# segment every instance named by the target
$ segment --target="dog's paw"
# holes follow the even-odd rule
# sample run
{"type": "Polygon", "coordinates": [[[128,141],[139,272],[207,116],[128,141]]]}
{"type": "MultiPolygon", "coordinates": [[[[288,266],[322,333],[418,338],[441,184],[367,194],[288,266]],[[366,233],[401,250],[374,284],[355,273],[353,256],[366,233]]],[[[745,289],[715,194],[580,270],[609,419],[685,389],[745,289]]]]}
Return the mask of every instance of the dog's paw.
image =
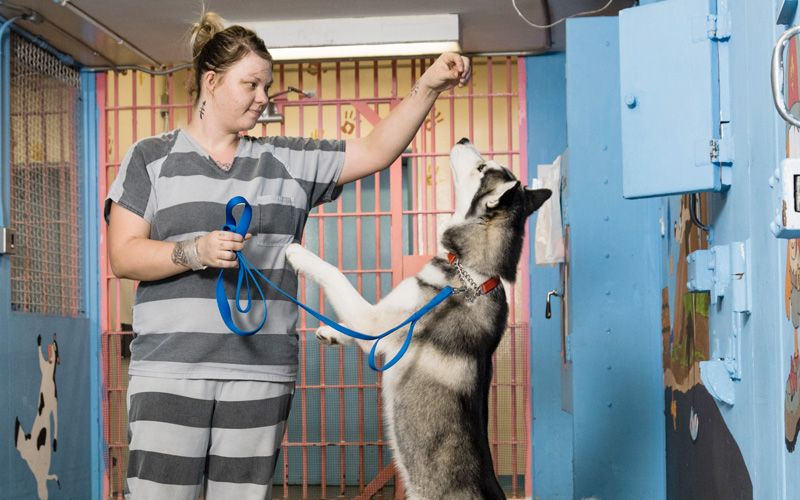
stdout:
{"type": "Polygon", "coordinates": [[[336,330],[329,326],[322,326],[317,329],[315,334],[317,339],[321,344],[331,345],[346,344],[346,337],[336,330]]]}
{"type": "Polygon", "coordinates": [[[308,263],[310,257],[313,257],[313,254],[301,245],[296,243],[292,243],[285,248],[285,255],[286,259],[295,271],[304,272],[307,266],[303,265],[308,263]]]}

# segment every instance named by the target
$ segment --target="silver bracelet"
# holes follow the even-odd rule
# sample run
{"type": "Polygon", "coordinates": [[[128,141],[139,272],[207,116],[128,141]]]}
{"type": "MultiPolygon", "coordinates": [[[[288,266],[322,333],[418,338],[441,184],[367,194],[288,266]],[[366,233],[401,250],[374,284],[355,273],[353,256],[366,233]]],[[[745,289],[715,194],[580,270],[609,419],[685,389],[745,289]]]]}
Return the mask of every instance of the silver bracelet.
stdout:
{"type": "Polygon", "coordinates": [[[203,265],[199,257],[198,242],[200,236],[197,236],[192,239],[182,240],[177,242],[173,250],[171,257],[173,263],[189,268],[195,271],[207,269],[207,266],[203,265]]]}

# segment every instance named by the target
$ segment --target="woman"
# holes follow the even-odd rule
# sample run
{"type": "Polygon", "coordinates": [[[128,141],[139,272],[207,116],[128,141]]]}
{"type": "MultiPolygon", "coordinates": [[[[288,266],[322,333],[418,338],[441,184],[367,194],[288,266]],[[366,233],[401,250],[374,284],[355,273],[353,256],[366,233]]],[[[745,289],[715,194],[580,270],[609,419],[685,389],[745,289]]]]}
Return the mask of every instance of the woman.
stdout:
{"type": "MultiPolygon", "coordinates": [[[[270,317],[262,332],[245,338],[229,332],[220,318],[214,297],[216,269],[237,267],[235,252],[243,249],[252,263],[285,290],[297,290],[297,275],[284,263],[283,248],[301,237],[308,212],[317,205],[337,198],[343,184],[368,176],[390,165],[408,145],[440,93],[470,80],[470,61],[456,54],[444,54],[423,74],[408,96],[366,137],[344,141],[319,141],[280,137],[260,139],[238,135],[252,128],[266,105],[272,78],[271,58],[261,39],[241,25],[223,29],[220,17],[208,12],[193,30],[194,104],[192,120],[188,127],[137,142],[127,154],[106,200],[111,268],[117,277],[140,280],[134,308],[132,356],[128,394],[130,449],[127,487],[132,499],[195,499],[204,491],[206,500],[270,498],[274,468],[290,407],[298,365],[297,308],[268,290],[270,317]],[[224,222],[224,204],[238,194],[253,204],[252,237],[217,230],[224,222]]],[[[229,275],[226,287],[231,298],[234,278],[229,275]]],[[[240,317],[240,327],[252,326],[240,317]]],[[[260,319],[258,308],[251,315],[260,319]]]]}

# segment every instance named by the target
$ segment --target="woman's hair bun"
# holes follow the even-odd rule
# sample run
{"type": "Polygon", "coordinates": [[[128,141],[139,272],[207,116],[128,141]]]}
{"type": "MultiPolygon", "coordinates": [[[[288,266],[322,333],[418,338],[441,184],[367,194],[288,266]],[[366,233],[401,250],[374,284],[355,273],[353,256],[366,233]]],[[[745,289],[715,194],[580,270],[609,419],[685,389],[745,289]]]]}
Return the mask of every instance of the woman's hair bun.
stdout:
{"type": "Polygon", "coordinates": [[[214,12],[206,12],[203,16],[200,22],[193,25],[190,42],[193,59],[198,57],[198,56],[207,42],[212,39],[215,34],[225,29],[223,18],[214,12]]]}

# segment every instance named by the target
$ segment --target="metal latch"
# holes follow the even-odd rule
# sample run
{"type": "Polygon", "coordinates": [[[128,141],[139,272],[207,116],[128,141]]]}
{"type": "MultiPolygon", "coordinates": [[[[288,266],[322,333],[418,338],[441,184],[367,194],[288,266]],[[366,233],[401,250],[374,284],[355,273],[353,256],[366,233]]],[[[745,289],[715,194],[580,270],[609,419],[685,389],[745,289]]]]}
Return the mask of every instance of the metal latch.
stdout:
{"type": "Polygon", "coordinates": [[[15,230],[11,228],[7,227],[0,227],[0,255],[7,254],[16,254],[15,239],[15,230]]]}

